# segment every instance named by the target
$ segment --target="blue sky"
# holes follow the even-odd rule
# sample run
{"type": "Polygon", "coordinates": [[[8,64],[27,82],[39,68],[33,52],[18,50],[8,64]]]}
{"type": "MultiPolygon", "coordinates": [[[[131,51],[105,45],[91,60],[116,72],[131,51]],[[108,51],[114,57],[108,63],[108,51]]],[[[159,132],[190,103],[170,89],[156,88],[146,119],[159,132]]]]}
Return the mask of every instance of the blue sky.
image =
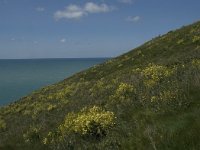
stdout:
{"type": "Polygon", "coordinates": [[[200,0],[0,0],[0,59],[15,58],[54,58],[89,57],[113,57],[122,54],[160,34],[163,34],[169,31],[194,22],[200,20],[200,0]]]}

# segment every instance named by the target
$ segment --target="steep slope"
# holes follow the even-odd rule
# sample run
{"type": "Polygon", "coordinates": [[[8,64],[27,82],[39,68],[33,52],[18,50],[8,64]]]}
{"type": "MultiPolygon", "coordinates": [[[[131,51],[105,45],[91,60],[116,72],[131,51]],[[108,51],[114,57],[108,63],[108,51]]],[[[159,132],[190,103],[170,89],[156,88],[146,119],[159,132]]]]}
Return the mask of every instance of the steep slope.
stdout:
{"type": "Polygon", "coordinates": [[[93,67],[85,71],[78,73],[63,81],[37,91],[26,97],[22,98],[18,101],[0,109],[0,149],[87,149],[172,149],[198,149],[200,146],[200,88],[200,21],[191,25],[187,26],[175,31],[171,31],[165,35],[157,37],[137,48],[123,55],[99,65],[93,67]]]}

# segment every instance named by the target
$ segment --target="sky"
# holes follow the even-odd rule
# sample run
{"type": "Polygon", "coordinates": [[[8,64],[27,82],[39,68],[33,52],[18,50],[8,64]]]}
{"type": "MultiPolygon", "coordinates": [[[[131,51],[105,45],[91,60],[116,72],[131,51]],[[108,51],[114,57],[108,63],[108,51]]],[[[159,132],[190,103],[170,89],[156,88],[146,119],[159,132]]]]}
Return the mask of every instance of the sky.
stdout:
{"type": "Polygon", "coordinates": [[[178,28],[184,25],[187,25],[200,20],[200,0],[0,0],[0,59],[18,59],[41,58],[78,58],[82,57],[86,58],[93,57],[114,57],[129,51],[130,50],[157,36],[178,28]]]}

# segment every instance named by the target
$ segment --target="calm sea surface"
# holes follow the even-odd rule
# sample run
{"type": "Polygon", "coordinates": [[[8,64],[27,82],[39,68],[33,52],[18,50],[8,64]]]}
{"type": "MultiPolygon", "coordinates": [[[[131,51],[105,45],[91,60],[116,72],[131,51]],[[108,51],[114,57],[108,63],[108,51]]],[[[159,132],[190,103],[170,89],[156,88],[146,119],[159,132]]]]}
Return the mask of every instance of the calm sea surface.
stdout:
{"type": "Polygon", "coordinates": [[[103,62],[107,60],[109,58],[76,58],[72,59],[31,59],[9,60],[0,60],[0,106],[5,105],[18,99],[21,97],[26,95],[37,89],[62,80],[78,72],[88,68],[96,64],[102,63],[103,62]]]}

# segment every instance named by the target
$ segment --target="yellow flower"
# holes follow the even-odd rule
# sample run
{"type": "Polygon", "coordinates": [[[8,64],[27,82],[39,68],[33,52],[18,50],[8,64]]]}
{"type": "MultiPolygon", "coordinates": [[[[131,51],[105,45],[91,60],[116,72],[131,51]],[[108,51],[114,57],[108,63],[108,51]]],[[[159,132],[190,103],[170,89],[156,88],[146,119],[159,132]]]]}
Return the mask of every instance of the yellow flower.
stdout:
{"type": "Polygon", "coordinates": [[[194,36],[192,40],[193,43],[198,42],[200,41],[200,36],[194,36]]]}
{"type": "Polygon", "coordinates": [[[51,104],[50,104],[47,109],[49,111],[50,111],[56,108],[58,106],[51,104]]]}
{"type": "Polygon", "coordinates": [[[43,139],[43,144],[47,145],[46,144],[48,143],[48,139],[46,138],[43,139]]]}
{"type": "Polygon", "coordinates": [[[195,59],[192,61],[192,65],[196,67],[200,67],[200,59],[195,59]]]}
{"type": "Polygon", "coordinates": [[[171,76],[171,75],[173,72],[173,70],[164,66],[161,65],[149,64],[149,66],[147,67],[141,72],[143,77],[144,77],[144,83],[147,87],[151,87],[155,86],[158,82],[167,77],[171,76]]]}
{"type": "MultiPolygon", "coordinates": [[[[115,117],[113,112],[103,110],[102,108],[95,106],[91,107],[93,108],[84,108],[78,113],[77,114],[73,113],[69,113],[66,117],[64,122],[59,128],[62,134],[67,134],[72,131],[72,132],[76,132],[85,135],[83,134],[87,134],[93,130],[92,125],[93,123],[101,127],[103,129],[101,130],[106,130],[114,125],[114,121],[115,117]]],[[[96,127],[95,125],[94,127],[96,127]]]]}
{"type": "Polygon", "coordinates": [[[152,96],[151,98],[151,102],[155,102],[157,99],[157,97],[156,96],[152,96]]]}
{"type": "Polygon", "coordinates": [[[112,96],[110,96],[111,101],[116,102],[126,102],[130,101],[133,96],[133,93],[134,95],[136,90],[134,86],[126,83],[121,83],[115,92],[112,96]]]}

